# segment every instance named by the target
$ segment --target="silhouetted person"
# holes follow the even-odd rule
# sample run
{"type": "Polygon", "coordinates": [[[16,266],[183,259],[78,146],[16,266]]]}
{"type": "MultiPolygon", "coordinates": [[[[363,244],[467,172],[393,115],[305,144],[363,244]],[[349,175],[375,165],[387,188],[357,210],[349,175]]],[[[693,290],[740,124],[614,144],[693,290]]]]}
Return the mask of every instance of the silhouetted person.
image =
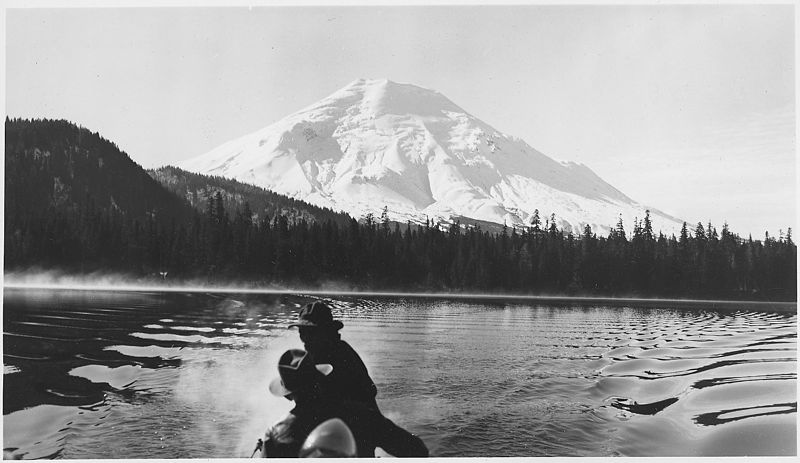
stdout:
{"type": "Polygon", "coordinates": [[[372,408],[378,409],[376,399],[377,389],[367,370],[366,366],[356,351],[346,342],[342,340],[339,331],[343,326],[343,322],[333,319],[330,307],[322,301],[316,301],[305,306],[298,315],[298,321],[288,327],[298,327],[300,338],[304,345],[306,351],[314,358],[314,362],[320,364],[329,364],[333,366],[333,372],[326,379],[328,387],[344,398],[363,403],[372,408]]]}
{"type": "Polygon", "coordinates": [[[351,431],[356,443],[357,457],[374,457],[376,446],[397,457],[428,457],[428,451],[421,439],[396,425],[376,410],[354,401],[344,399],[325,387],[325,379],[334,369],[330,364],[315,364],[307,352],[299,349],[290,349],[281,356],[278,367],[280,377],[270,383],[270,393],[295,401],[295,406],[286,417],[270,428],[265,435],[262,456],[271,457],[297,457],[305,440],[318,425],[332,418],[340,418],[351,431]]]}

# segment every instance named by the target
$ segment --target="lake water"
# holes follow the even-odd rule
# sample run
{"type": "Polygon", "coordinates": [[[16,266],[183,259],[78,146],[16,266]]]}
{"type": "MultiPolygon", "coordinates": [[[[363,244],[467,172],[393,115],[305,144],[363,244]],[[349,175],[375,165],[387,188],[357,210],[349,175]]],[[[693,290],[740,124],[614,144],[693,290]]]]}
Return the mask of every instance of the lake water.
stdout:
{"type": "MultiPolygon", "coordinates": [[[[795,455],[797,427],[797,310],[687,308],[552,304],[521,300],[479,300],[435,298],[328,296],[337,317],[346,324],[341,334],[361,355],[378,387],[378,403],[386,416],[423,438],[434,456],[642,456],[795,455]]],[[[249,457],[265,429],[291,408],[291,402],[268,395],[267,384],[275,376],[277,359],[285,349],[302,346],[295,331],[285,329],[303,304],[315,298],[307,295],[229,294],[4,289],[3,441],[5,450],[27,458],[212,458],[249,457]]]]}

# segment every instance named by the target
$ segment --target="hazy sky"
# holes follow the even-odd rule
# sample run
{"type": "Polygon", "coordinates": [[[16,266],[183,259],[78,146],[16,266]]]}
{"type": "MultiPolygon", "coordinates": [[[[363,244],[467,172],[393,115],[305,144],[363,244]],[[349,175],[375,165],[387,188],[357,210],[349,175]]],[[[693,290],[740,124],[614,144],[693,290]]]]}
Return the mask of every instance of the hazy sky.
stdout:
{"type": "Polygon", "coordinates": [[[357,78],[386,78],[438,90],[462,108],[502,132],[519,137],[550,157],[584,163],[628,196],[693,223],[712,221],[720,230],[725,220],[736,233],[762,238],[765,230],[773,234],[796,223],[795,94],[795,11],[793,5],[659,5],[371,6],[238,7],[6,9],[6,108],[8,116],[63,118],[80,124],[113,141],[144,167],[153,167],[200,155],[224,142],[255,131],[326,96],[357,78]]]}

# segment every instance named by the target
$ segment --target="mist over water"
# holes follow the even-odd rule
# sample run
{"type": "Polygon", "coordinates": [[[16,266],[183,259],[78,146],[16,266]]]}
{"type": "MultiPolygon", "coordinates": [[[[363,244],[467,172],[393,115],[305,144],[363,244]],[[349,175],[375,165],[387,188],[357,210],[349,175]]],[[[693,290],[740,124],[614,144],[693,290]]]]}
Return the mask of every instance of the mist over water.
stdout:
{"type": "MultiPolygon", "coordinates": [[[[463,300],[403,297],[329,296],[336,317],[346,323],[341,335],[360,353],[378,387],[378,404],[389,418],[422,437],[435,456],[627,456],[796,455],[796,312],[696,309],[550,305],[520,300],[463,300]]],[[[286,413],[293,404],[269,394],[266,385],[275,376],[278,357],[285,349],[302,346],[295,331],[286,329],[304,303],[316,296],[281,294],[220,294],[148,291],[6,290],[4,296],[4,449],[26,458],[213,458],[248,457],[267,427],[286,413]]]]}

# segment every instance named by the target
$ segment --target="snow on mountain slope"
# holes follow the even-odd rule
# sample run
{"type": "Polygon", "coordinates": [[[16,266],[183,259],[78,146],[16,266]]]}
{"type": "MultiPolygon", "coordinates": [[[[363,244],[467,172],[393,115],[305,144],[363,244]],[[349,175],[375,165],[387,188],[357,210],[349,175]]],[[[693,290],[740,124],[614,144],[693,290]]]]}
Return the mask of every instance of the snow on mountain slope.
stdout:
{"type": "Polygon", "coordinates": [[[382,80],[359,79],[327,97],[254,133],[229,142],[201,156],[180,163],[177,167],[203,174],[229,177],[318,205],[348,212],[358,219],[368,213],[379,215],[385,205],[392,220],[422,222],[429,218],[440,220],[463,217],[509,225],[529,225],[534,209],[538,209],[543,220],[554,212],[560,227],[579,233],[587,223],[598,233],[606,233],[622,217],[627,230],[632,230],[634,217],[643,218],[646,209],[650,209],[654,228],[669,233],[679,231],[682,221],[634,201],[604,181],[582,164],[558,162],[537,151],[520,139],[503,134],[471,115],[437,92],[412,85],[382,80]]]}

